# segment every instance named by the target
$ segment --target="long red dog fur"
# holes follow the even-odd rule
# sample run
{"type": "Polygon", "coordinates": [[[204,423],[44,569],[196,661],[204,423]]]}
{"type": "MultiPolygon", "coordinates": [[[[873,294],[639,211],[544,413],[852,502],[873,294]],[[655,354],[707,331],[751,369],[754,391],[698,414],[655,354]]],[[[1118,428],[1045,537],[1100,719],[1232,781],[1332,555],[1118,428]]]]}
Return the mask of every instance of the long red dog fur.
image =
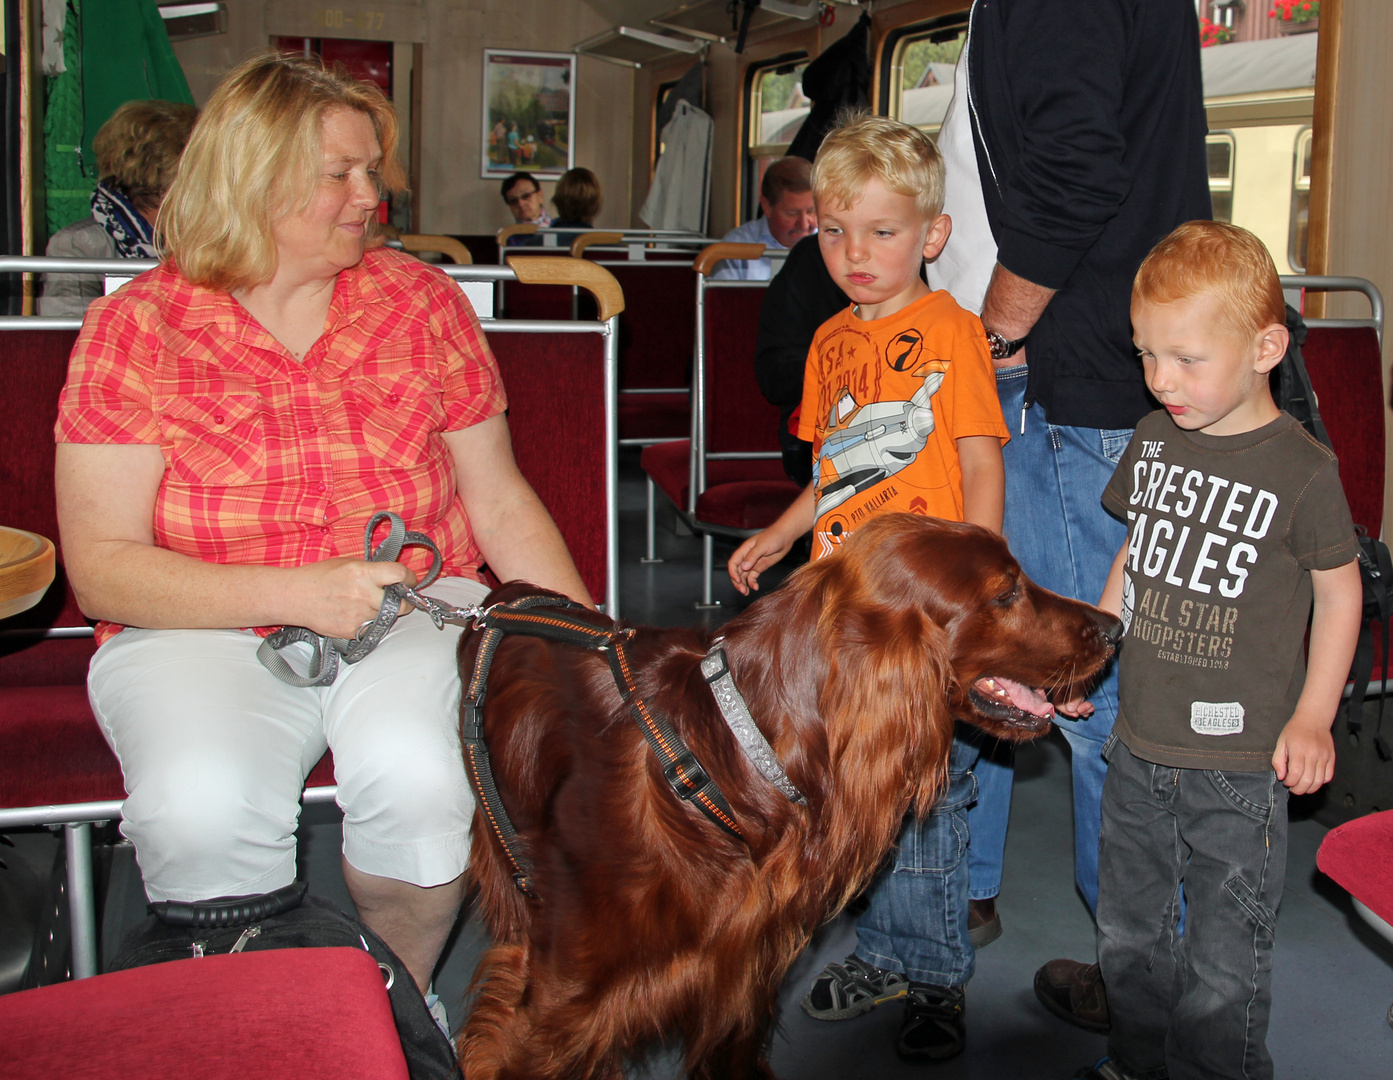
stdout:
{"type": "MultiPolygon", "coordinates": [[[[862,525],[838,553],[802,569],[722,628],[729,668],[756,721],[806,802],[794,805],[751,765],[725,723],[698,667],[714,636],[704,629],[640,629],[626,647],[648,706],[663,713],[729,799],[749,847],[725,834],[674,795],[616,690],[605,658],[597,652],[511,635],[498,647],[484,709],[485,731],[502,799],[535,864],[536,901],[516,891],[508,863],[477,812],[470,870],[493,942],[476,974],[477,998],[459,1044],[467,1080],[621,1078],[624,1062],[657,1041],[681,1037],[690,1074],[711,1080],[772,1075],[763,1059],[780,983],[813,932],[864,888],[892,845],[907,811],[925,814],[943,787],[955,719],[1010,739],[1030,738],[1047,731],[1050,715],[1016,715],[998,680],[1048,691],[1058,701],[1077,695],[1110,657],[1121,624],[1096,609],[1042,590],[1025,578],[1000,538],[980,528],[894,513],[862,525]]],[[[467,679],[479,634],[465,634],[459,658],[467,679]]],[[[513,582],[492,594],[490,603],[540,591],[513,582]]]]}

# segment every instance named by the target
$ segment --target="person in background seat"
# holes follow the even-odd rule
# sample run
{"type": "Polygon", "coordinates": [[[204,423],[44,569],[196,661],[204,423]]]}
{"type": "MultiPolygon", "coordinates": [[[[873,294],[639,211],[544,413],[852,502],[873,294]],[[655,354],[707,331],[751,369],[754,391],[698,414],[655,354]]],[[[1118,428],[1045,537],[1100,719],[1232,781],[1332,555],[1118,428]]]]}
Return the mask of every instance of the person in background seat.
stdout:
{"type": "MultiPolygon", "coordinates": [[[[762,179],[759,203],[762,215],[733,229],[723,237],[723,242],[760,243],[769,249],[780,250],[791,248],[803,237],[816,233],[817,227],[811,184],[811,163],[799,157],[785,157],[770,165],[762,179]]],[[[767,257],[756,260],[725,260],[711,274],[715,280],[769,280],[772,275],[772,263],[767,257]]]]}
{"type": "MultiPolygon", "coordinates": [[[[91,198],[92,215],[63,228],[52,236],[44,253],[49,256],[100,259],[157,257],[154,222],[162,201],[177,172],[180,157],[197,120],[198,110],[191,105],[159,100],[137,100],[121,105],[92,139],[101,178],[91,198]]],[[[83,316],[90,301],[104,294],[103,274],[42,274],[42,294],[38,300],[38,314],[45,316],[83,316]]]]}

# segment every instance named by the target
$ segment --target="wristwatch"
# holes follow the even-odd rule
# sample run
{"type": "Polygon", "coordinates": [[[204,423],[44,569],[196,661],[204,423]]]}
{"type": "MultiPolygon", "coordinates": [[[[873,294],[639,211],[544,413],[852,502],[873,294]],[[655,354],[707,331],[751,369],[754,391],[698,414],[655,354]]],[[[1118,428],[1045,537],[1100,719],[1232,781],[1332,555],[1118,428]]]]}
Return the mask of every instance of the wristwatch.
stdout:
{"type": "Polygon", "coordinates": [[[989,345],[991,359],[1004,359],[1012,356],[1026,343],[1028,335],[1014,340],[1008,339],[998,332],[994,330],[984,328],[989,345]]]}

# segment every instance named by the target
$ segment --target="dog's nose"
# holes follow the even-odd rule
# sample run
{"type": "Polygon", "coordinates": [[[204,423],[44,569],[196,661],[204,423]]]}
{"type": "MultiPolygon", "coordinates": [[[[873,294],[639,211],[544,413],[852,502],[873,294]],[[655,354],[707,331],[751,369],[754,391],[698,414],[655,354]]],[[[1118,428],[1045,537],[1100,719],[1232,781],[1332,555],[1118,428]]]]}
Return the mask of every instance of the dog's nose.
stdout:
{"type": "Polygon", "coordinates": [[[1103,636],[1109,645],[1115,647],[1119,644],[1124,634],[1124,626],[1120,619],[1109,616],[1103,630],[1103,636]]]}

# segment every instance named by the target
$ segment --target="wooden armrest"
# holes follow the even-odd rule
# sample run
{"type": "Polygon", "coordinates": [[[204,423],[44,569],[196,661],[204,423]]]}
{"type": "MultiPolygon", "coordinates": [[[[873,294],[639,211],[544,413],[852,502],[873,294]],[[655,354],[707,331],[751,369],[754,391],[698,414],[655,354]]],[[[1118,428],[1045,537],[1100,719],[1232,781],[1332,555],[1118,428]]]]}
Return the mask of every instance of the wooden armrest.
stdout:
{"type": "Polygon", "coordinates": [[[521,283],[573,285],[584,288],[591,292],[597,302],[600,320],[604,321],[624,310],[624,298],[619,283],[607,269],[593,262],[569,257],[533,256],[508,256],[506,261],[521,283]]]}
{"type": "Polygon", "coordinates": [[[619,232],[595,231],[581,234],[573,240],[570,249],[571,257],[580,258],[587,247],[596,244],[612,245],[621,243],[624,235],[619,232]]]}
{"type": "Polygon", "coordinates": [[[423,252],[437,252],[451,258],[457,265],[472,265],[472,258],[468,250],[460,241],[447,236],[424,234],[402,234],[399,238],[405,251],[414,253],[423,252]]]}
{"type": "Polygon", "coordinates": [[[701,250],[693,264],[695,270],[702,275],[709,275],[718,262],[729,259],[738,260],[754,260],[763,257],[765,245],[754,243],[734,243],[720,242],[707,246],[701,250]]]}
{"type": "Polygon", "coordinates": [[[498,230],[496,237],[500,248],[506,247],[509,239],[516,235],[529,235],[537,232],[538,226],[532,223],[516,224],[504,227],[498,230]]]}

